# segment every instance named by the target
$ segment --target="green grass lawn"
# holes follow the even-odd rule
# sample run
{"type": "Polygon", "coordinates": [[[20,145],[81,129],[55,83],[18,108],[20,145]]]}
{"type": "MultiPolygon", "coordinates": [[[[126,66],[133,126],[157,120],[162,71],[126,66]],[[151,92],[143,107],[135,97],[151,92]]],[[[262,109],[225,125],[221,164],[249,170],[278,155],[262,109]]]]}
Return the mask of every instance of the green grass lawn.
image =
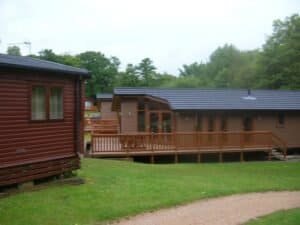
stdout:
{"type": "Polygon", "coordinates": [[[276,212],[271,214],[264,217],[259,218],[255,220],[252,220],[245,225],[299,225],[300,223],[300,208],[296,208],[298,209],[293,209],[289,210],[276,212]]]}
{"type": "Polygon", "coordinates": [[[83,159],[82,168],[77,174],[86,179],[86,184],[77,186],[64,186],[52,187],[39,191],[19,194],[6,198],[0,199],[0,225],[93,225],[101,222],[139,213],[145,211],[176,205],[199,199],[246,192],[290,190],[300,190],[300,181],[299,177],[300,163],[268,162],[228,163],[155,165],[94,159],[83,159]]]}

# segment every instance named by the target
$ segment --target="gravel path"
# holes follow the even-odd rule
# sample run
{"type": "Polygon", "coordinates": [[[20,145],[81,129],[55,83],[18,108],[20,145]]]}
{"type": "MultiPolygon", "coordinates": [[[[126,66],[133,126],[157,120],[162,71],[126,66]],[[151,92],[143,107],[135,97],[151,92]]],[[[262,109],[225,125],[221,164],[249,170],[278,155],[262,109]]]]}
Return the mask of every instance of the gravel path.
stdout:
{"type": "Polygon", "coordinates": [[[300,207],[300,191],[290,192],[286,191],[284,192],[274,192],[256,193],[244,194],[198,201],[193,203],[168,209],[163,209],[150,213],[146,213],[127,219],[121,220],[113,225],[235,225],[244,223],[248,220],[280,210],[300,207]]]}

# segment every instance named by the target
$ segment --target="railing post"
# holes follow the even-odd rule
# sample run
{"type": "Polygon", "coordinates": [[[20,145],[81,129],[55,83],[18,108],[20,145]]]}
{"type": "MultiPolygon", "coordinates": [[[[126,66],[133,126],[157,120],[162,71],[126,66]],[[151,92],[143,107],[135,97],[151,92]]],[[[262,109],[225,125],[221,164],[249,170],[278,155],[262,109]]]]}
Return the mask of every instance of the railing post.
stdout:
{"type": "Polygon", "coordinates": [[[269,136],[269,148],[272,149],[273,149],[272,135],[272,132],[268,132],[269,136]]]}
{"type": "Polygon", "coordinates": [[[94,151],[94,138],[92,132],[91,133],[91,140],[90,153],[93,153],[94,151]]]}
{"type": "Polygon", "coordinates": [[[154,142],[153,144],[154,140],[154,136],[152,131],[151,133],[150,138],[150,144],[152,153],[154,154],[154,142]]]}
{"type": "Polygon", "coordinates": [[[128,137],[130,136],[126,135],[125,138],[125,144],[126,144],[125,148],[127,157],[129,157],[129,151],[130,145],[130,141],[128,137]]]}
{"type": "Polygon", "coordinates": [[[223,132],[220,132],[218,136],[219,141],[219,145],[220,151],[223,147],[223,132]]]}
{"type": "Polygon", "coordinates": [[[244,132],[241,132],[240,135],[240,148],[243,149],[244,147],[244,132]]]}
{"type": "Polygon", "coordinates": [[[197,149],[198,147],[197,162],[200,163],[201,161],[201,139],[202,141],[201,134],[202,136],[201,132],[197,132],[197,149]]]}
{"type": "Polygon", "coordinates": [[[177,151],[177,136],[175,132],[173,132],[173,140],[174,150],[177,151]]]}

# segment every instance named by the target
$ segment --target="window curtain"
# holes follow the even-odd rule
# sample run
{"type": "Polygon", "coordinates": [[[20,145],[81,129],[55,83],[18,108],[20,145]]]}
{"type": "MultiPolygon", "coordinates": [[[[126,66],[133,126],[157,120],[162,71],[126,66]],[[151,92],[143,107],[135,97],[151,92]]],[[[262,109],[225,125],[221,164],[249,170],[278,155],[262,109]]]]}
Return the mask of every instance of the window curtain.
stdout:
{"type": "Polygon", "coordinates": [[[32,92],[32,105],[31,114],[32,112],[31,118],[34,120],[45,120],[46,118],[46,111],[45,107],[46,103],[45,102],[45,98],[46,92],[44,87],[33,87],[32,92]]]}
{"type": "Polygon", "coordinates": [[[50,95],[50,119],[62,119],[63,117],[63,93],[62,88],[51,88],[50,95]]]}

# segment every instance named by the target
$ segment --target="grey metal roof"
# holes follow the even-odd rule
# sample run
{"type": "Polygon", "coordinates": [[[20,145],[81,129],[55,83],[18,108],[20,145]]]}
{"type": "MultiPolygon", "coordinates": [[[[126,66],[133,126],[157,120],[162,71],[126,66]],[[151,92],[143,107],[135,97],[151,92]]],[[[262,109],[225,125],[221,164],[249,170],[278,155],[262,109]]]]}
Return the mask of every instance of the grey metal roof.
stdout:
{"type": "Polygon", "coordinates": [[[107,93],[97,93],[96,96],[97,99],[108,100],[112,100],[113,96],[113,94],[107,93]]]}
{"type": "Polygon", "coordinates": [[[248,96],[248,90],[238,89],[182,89],[174,88],[176,89],[150,88],[114,88],[114,95],[145,95],[165,99],[173,110],[300,110],[300,91],[267,90],[251,90],[251,94],[248,96]]]}
{"type": "Polygon", "coordinates": [[[89,77],[89,74],[87,70],[61,64],[44,60],[37,59],[29,57],[19,56],[15,56],[3,54],[0,54],[0,67],[13,68],[27,69],[43,71],[55,72],[60,73],[76,75],[80,75],[89,77]]]}

